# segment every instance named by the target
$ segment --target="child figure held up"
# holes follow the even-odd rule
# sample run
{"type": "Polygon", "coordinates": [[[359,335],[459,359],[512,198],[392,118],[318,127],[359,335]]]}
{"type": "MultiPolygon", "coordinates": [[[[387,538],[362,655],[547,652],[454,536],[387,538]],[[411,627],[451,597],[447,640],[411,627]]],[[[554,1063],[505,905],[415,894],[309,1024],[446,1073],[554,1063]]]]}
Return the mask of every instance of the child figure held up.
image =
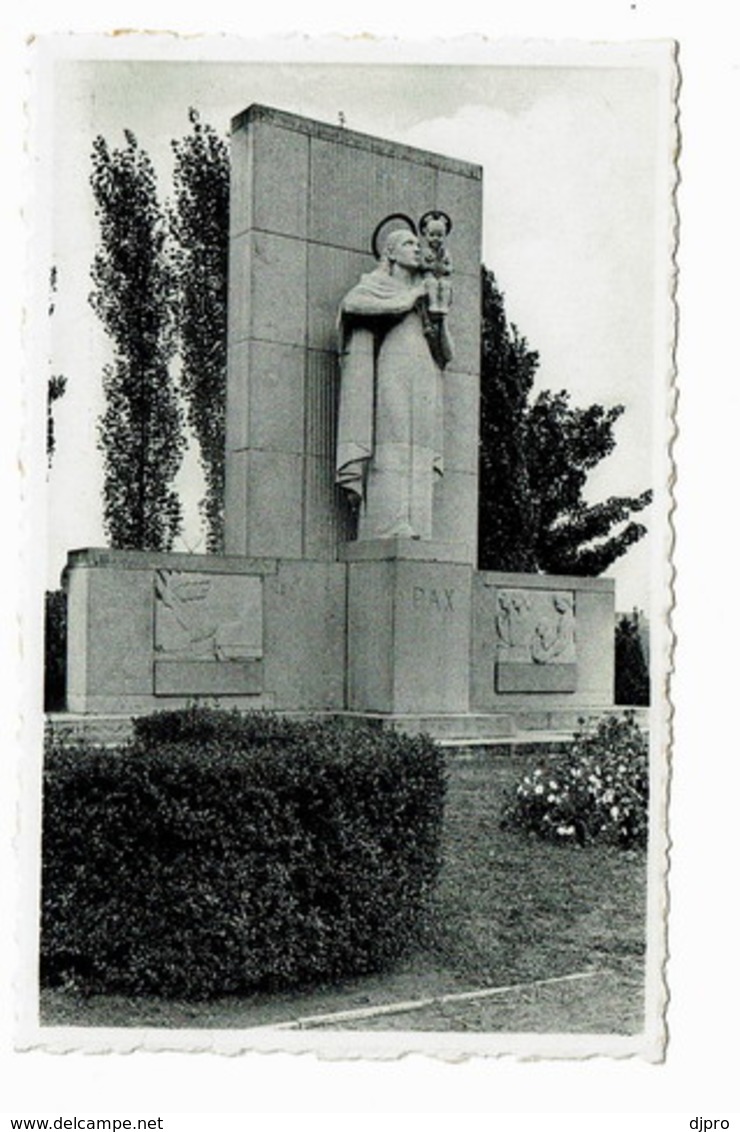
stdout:
{"type": "Polygon", "coordinates": [[[419,221],[419,231],[422,248],[421,265],[425,283],[428,303],[428,311],[430,315],[445,314],[449,311],[452,300],[452,285],[450,279],[452,272],[452,261],[446,246],[446,239],[452,229],[452,222],[447,214],[439,210],[433,210],[424,214],[419,221]]]}

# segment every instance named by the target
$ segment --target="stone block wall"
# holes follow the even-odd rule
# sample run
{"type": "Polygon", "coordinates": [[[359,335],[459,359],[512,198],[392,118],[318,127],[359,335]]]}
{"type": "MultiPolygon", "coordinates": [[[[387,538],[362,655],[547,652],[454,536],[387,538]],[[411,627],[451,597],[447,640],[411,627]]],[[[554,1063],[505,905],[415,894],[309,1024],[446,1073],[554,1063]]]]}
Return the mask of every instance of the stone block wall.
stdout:
{"type": "Polygon", "coordinates": [[[69,606],[67,709],[74,713],[135,714],[182,705],[197,699],[217,700],[227,707],[323,711],[343,708],[345,679],[345,567],[339,564],[91,549],[71,553],[65,574],[69,606]]]}

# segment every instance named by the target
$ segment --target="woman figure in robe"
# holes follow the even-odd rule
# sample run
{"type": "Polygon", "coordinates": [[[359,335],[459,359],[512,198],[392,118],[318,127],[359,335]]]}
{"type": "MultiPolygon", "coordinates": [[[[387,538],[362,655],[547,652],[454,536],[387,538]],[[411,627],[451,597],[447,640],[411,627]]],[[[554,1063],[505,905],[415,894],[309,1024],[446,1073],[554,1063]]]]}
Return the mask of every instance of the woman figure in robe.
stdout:
{"type": "Polygon", "coordinates": [[[399,229],[388,235],[377,269],[363,276],[358,284],[345,296],[339,311],[342,371],[337,449],[337,481],[359,504],[358,539],[403,538],[431,540],[434,478],[442,473],[442,369],[452,357],[452,344],[446,327],[446,310],[429,313],[426,287],[421,268],[421,251],[418,237],[409,229],[399,229]]]}

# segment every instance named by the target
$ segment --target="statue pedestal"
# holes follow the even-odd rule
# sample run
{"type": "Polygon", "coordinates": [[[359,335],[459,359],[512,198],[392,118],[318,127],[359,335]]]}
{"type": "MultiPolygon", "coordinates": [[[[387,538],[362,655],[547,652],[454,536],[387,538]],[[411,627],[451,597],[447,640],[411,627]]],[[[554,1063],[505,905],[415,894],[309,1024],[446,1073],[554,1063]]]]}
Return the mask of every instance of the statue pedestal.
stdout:
{"type": "Polygon", "coordinates": [[[454,544],[425,543],[412,540],[381,540],[353,542],[342,549],[348,572],[347,643],[347,706],[350,711],[390,713],[463,713],[469,710],[471,639],[472,566],[456,559],[454,544]]]}
{"type": "Polygon", "coordinates": [[[338,561],[349,562],[392,560],[417,561],[464,564],[470,564],[471,557],[469,545],[462,542],[425,541],[416,539],[389,538],[358,540],[346,543],[339,547],[338,561]]]}

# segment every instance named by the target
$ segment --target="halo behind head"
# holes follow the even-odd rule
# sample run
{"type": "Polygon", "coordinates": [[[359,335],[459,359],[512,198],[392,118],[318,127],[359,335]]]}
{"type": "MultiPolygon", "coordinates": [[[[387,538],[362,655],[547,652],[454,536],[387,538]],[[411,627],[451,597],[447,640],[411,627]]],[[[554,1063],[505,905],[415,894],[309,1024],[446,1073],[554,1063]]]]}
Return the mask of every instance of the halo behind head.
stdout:
{"type": "Polygon", "coordinates": [[[416,224],[408,215],[400,213],[395,213],[387,216],[377,225],[373,233],[371,244],[373,255],[379,260],[388,237],[393,232],[405,227],[411,231],[414,235],[418,235],[416,224]]]}

